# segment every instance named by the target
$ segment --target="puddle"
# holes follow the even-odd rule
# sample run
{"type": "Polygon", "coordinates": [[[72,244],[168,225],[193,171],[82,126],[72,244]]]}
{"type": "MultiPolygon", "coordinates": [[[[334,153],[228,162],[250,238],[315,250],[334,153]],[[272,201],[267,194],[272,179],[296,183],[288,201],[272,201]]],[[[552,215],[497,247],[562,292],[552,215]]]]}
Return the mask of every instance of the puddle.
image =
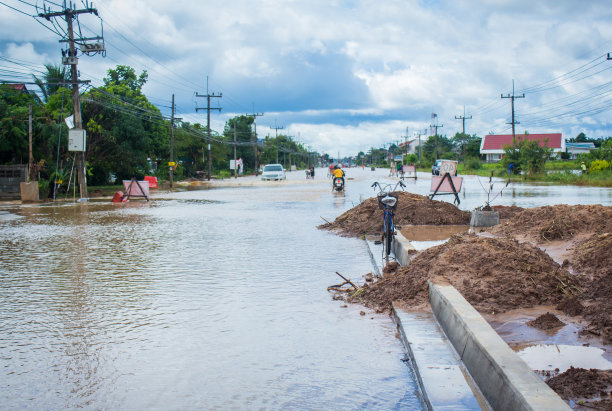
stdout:
{"type": "Polygon", "coordinates": [[[443,242],[455,234],[460,233],[464,233],[469,230],[469,226],[465,225],[450,225],[442,226],[424,225],[418,226],[411,225],[407,226],[402,226],[401,232],[404,237],[410,241],[421,242],[441,241],[443,242]]]}
{"type": "Polygon", "coordinates": [[[588,369],[595,368],[605,370],[612,369],[612,362],[608,361],[604,356],[604,350],[600,348],[594,347],[578,346],[555,344],[538,344],[534,345],[519,345],[512,347],[523,360],[534,370],[552,371],[558,369],[560,374],[571,367],[580,368],[588,369]]]}
{"type": "Polygon", "coordinates": [[[443,244],[449,239],[447,238],[448,239],[433,241],[411,241],[411,243],[417,251],[420,251],[425,250],[429,248],[443,244]]]}

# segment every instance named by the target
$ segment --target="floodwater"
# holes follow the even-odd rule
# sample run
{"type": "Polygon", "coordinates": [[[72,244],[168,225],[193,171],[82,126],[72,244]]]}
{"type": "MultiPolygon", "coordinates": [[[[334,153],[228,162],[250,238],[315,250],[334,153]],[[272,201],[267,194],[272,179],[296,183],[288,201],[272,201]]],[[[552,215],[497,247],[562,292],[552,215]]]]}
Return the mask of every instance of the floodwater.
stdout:
{"type": "Polygon", "coordinates": [[[586,346],[581,346],[558,344],[536,344],[518,348],[517,353],[532,369],[540,371],[556,371],[562,373],[571,367],[589,369],[593,368],[607,370],[612,369],[612,362],[609,361],[602,355],[606,352],[601,348],[586,346]]]}
{"type": "Polygon", "coordinates": [[[373,269],[364,240],[343,238],[315,228],[325,218],[333,218],[353,205],[348,196],[332,194],[324,175],[305,186],[302,173],[290,173],[287,183],[159,194],[152,202],[138,201],[112,205],[109,200],[77,204],[6,206],[0,222],[0,361],[1,408],[63,409],[67,408],[112,409],[421,409],[416,382],[404,360],[405,352],[389,316],[333,300],[326,288],[341,281],[336,271],[357,281],[373,269]]]}
{"type": "MultiPolygon", "coordinates": [[[[156,194],[151,202],[138,201],[112,205],[108,200],[74,204],[0,205],[0,232],[0,380],[2,408],[171,409],[421,409],[414,377],[403,361],[404,350],[389,317],[333,300],[325,288],[339,282],[336,271],[359,282],[372,268],[364,240],[345,238],[315,228],[326,219],[330,221],[362,200],[375,194],[370,186],[375,180],[387,181],[388,170],[348,169],[345,193],[332,193],[324,169],[319,169],[314,180],[305,181],[303,172],[288,173],[287,182],[265,184],[249,176],[239,180],[249,186],[156,194]]],[[[508,186],[492,204],[534,206],[549,204],[612,204],[612,189],[527,185],[508,186]]],[[[488,180],[467,176],[460,197],[463,210],[484,205],[488,180]]],[[[428,195],[431,176],[422,173],[417,181],[407,180],[407,191],[428,195]]]]}

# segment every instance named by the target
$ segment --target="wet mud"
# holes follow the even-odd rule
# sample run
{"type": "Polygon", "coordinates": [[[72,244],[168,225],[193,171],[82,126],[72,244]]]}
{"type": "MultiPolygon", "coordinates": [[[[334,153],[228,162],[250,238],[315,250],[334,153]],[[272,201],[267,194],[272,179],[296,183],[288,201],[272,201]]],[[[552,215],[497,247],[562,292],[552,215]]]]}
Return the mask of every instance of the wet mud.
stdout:
{"type": "Polygon", "coordinates": [[[549,330],[561,327],[565,325],[562,321],[557,318],[558,317],[549,312],[540,316],[533,320],[527,322],[527,325],[543,330],[549,330]]]}
{"type": "Polygon", "coordinates": [[[564,399],[572,404],[575,404],[577,409],[587,409],[612,410],[612,371],[606,370],[576,368],[570,367],[567,371],[550,378],[546,381],[548,385],[564,399]]]}
{"type": "MultiPolygon", "coordinates": [[[[394,219],[395,224],[400,226],[409,225],[468,225],[471,217],[471,212],[461,210],[452,204],[447,202],[432,200],[425,196],[407,192],[400,191],[393,193],[398,196],[398,201],[394,219]]],[[[381,230],[383,212],[379,207],[377,197],[371,197],[337,217],[333,222],[322,224],[317,228],[335,231],[339,235],[351,237],[358,237],[371,234],[379,234],[381,230]]]]}
{"type": "MultiPolygon", "coordinates": [[[[365,284],[348,299],[382,311],[389,310],[391,302],[398,302],[406,309],[428,309],[428,280],[453,285],[473,306],[490,320],[499,314],[536,309],[543,306],[556,308],[556,312],[564,314],[562,322],[555,313],[543,312],[529,322],[522,320],[529,326],[552,334],[569,326],[585,341],[595,340],[608,352],[612,343],[612,243],[612,207],[597,205],[558,205],[524,209],[517,207],[497,207],[502,223],[479,234],[455,234],[445,243],[422,251],[415,255],[408,266],[390,265],[385,268],[382,279],[365,284]]],[[[376,230],[381,223],[374,198],[344,214],[323,228],[335,230],[342,235],[359,235],[364,232],[376,230]]],[[[449,212],[411,194],[405,201],[402,197],[399,203],[412,201],[410,213],[401,216],[412,225],[429,224],[441,225],[462,224],[463,214],[456,211],[449,212]],[[429,213],[448,214],[448,219],[431,222],[429,213]],[[413,207],[424,206],[424,214],[416,213],[413,207]]],[[[576,387],[593,378],[570,373],[563,385],[571,388],[573,377],[576,387]]],[[[604,399],[597,403],[597,409],[610,409],[609,389],[604,399]]],[[[415,233],[419,229],[410,227],[415,233]]]]}

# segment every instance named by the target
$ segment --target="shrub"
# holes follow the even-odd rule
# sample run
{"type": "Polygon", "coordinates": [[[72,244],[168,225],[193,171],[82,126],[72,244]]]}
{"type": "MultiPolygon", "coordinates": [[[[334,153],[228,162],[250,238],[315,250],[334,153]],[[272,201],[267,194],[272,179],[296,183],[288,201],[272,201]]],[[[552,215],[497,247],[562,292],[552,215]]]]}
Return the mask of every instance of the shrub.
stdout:
{"type": "Polygon", "coordinates": [[[218,177],[222,179],[228,178],[231,177],[231,171],[227,170],[223,169],[225,170],[220,170],[218,173],[218,177]]]}
{"type": "Polygon", "coordinates": [[[589,168],[589,173],[599,173],[605,170],[611,169],[610,168],[610,164],[608,161],[604,160],[594,160],[590,163],[589,168]]]}
{"type": "Polygon", "coordinates": [[[470,157],[472,158],[467,158],[465,164],[465,168],[469,170],[477,170],[481,168],[481,164],[478,158],[470,157]]]}

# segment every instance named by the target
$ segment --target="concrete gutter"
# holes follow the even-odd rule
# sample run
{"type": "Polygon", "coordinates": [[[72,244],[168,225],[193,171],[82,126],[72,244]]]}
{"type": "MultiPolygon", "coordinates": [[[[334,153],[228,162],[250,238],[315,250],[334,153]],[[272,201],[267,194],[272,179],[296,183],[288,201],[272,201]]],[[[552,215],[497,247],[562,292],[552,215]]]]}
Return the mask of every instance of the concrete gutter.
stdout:
{"type": "Polygon", "coordinates": [[[486,399],[495,410],[571,410],[569,406],[528,367],[526,363],[513,352],[503,340],[484,319],[454,287],[449,285],[439,285],[429,282],[429,294],[431,306],[436,318],[486,399]]]}
{"type": "Polygon", "coordinates": [[[487,410],[491,409],[469,375],[454,349],[442,332],[432,313],[422,312],[407,312],[399,308],[394,303],[392,313],[401,338],[408,353],[419,385],[424,405],[429,410],[487,410]]]}

